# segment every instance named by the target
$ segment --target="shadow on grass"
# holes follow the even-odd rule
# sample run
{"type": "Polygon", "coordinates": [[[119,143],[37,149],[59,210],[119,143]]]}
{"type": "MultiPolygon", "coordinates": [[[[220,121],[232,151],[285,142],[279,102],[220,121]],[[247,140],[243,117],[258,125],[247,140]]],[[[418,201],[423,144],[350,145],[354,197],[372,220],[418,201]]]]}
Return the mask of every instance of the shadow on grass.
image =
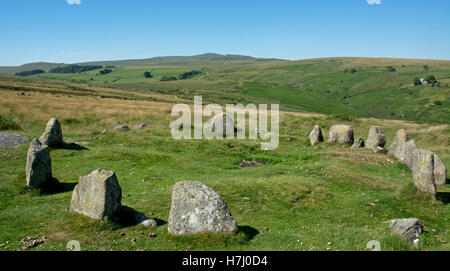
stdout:
{"type": "Polygon", "coordinates": [[[47,195],[61,193],[69,192],[73,191],[77,183],[64,183],[60,182],[55,178],[50,179],[52,180],[47,181],[43,187],[39,189],[41,194],[47,195]]]}
{"type": "MultiPolygon", "coordinates": [[[[121,206],[121,207],[120,211],[115,214],[110,220],[120,228],[128,227],[137,225],[144,221],[145,220],[151,218],[148,218],[142,213],[130,207],[126,206],[121,206]]],[[[166,224],[166,221],[159,219],[153,218],[157,224],[157,226],[160,226],[166,224]]]]}
{"type": "Polygon", "coordinates": [[[259,231],[256,229],[252,227],[248,226],[238,226],[238,233],[242,233],[245,234],[246,238],[247,242],[248,241],[252,240],[255,236],[259,234],[259,231]]]}
{"type": "Polygon", "coordinates": [[[450,192],[437,192],[436,195],[436,199],[442,202],[446,205],[450,202],[450,192]]]}
{"type": "Polygon", "coordinates": [[[89,150],[89,149],[85,147],[80,145],[73,142],[72,143],[68,143],[62,142],[64,143],[57,145],[59,146],[52,147],[55,149],[72,150],[89,150]]]}

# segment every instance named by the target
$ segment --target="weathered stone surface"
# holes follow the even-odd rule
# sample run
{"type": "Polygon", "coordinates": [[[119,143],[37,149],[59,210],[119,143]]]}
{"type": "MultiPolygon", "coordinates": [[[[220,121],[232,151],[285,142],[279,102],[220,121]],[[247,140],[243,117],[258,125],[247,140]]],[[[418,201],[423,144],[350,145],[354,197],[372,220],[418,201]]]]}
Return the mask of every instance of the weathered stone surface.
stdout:
{"type": "Polygon", "coordinates": [[[373,149],[374,153],[385,154],[389,153],[388,152],[388,150],[382,147],[378,146],[373,149]]]}
{"type": "Polygon", "coordinates": [[[101,219],[105,217],[111,216],[121,209],[121,204],[122,192],[115,173],[114,172],[101,169],[96,169],[86,176],[82,176],[79,178],[79,182],[75,187],[72,196],[70,211],[82,214],[94,219],[101,219]]]}
{"type": "Polygon", "coordinates": [[[57,146],[63,144],[63,138],[61,126],[59,122],[56,118],[51,118],[48,122],[47,124],[44,132],[39,139],[40,142],[51,147],[57,146]]]}
{"type": "Polygon", "coordinates": [[[330,128],[329,134],[329,138],[328,142],[332,143],[349,144],[353,144],[354,140],[353,129],[348,125],[335,125],[330,128]]]}
{"type": "Polygon", "coordinates": [[[185,235],[203,232],[230,233],[237,232],[237,225],[229,210],[225,200],[212,189],[205,185],[199,182],[182,181],[175,184],[173,189],[172,198],[172,204],[170,212],[168,229],[169,233],[177,235],[185,235]]]}
{"type": "Polygon", "coordinates": [[[399,162],[405,165],[409,168],[412,169],[412,165],[414,156],[414,153],[417,148],[416,144],[414,140],[408,140],[400,149],[398,152],[398,157],[399,162]]]}
{"type": "Polygon", "coordinates": [[[52,179],[52,175],[51,160],[50,153],[47,145],[42,144],[38,139],[33,139],[31,143],[27,154],[26,175],[26,182],[28,187],[33,188],[41,188],[44,184],[52,179]]]}
{"type": "Polygon", "coordinates": [[[147,125],[144,123],[141,124],[137,126],[136,125],[136,130],[142,130],[147,128],[147,125]]]}
{"type": "Polygon", "coordinates": [[[208,131],[212,133],[217,133],[220,131],[220,127],[222,127],[223,135],[228,135],[226,134],[234,135],[235,128],[233,119],[225,113],[221,113],[216,115],[205,124],[204,130],[208,131]]]}
{"type": "Polygon", "coordinates": [[[323,142],[324,140],[322,133],[322,131],[319,125],[315,125],[315,126],[311,132],[309,136],[310,141],[311,145],[312,146],[313,146],[319,143],[319,142],[323,142]]]}
{"type": "Polygon", "coordinates": [[[436,154],[432,154],[434,155],[434,176],[435,184],[438,185],[442,185],[446,184],[447,175],[446,174],[446,168],[442,161],[440,159],[436,154]]]}
{"type": "Polygon", "coordinates": [[[372,126],[369,131],[368,137],[366,141],[366,145],[365,147],[373,150],[377,147],[381,147],[382,148],[384,147],[386,143],[386,139],[383,133],[382,129],[376,126],[372,126]]]}
{"type": "Polygon", "coordinates": [[[363,138],[357,138],[359,139],[355,140],[354,145],[353,143],[352,148],[363,148],[365,145],[363,138]]]}
{"type": "Polygon", "coordinates": [[[412,165],[412,171],[413,175],[414,183],[420,191],[434,195],[436,194],[436,187],[434,177],[434,156],[432,152],[426,150],[420,149],[415,149],[414,153],[412,165]]]}
{"type": "Polygon", "coordinates": [[[396,157],[398,159],[399,159],[400,153],[404,145],[409,140],[405,129],[401,129],[397,131],[394,139],[392,143],[389,148],[389,153],[390,153],[396,157]]]}
{"type": "Polygon", "coordinates": [[[419,240],[420,235],[423,233],[423,227],[422,223],[419,219],[415,218],[405,218],[401,219],[392,219],[390,222],[390,228],[393,233],[400,236],[404,239],[411,245],[417,245],[419,240]]]}
{"type": "Polygon", "coordinates": [[[0,147],[14,147],[19,145],[26,144],[30,143],[30,141],[25,137],[21,135],[14,133],[12,133],[0,132],[0,147]]]}
{"type": "Polygon", "coordinates": [[[120,125],[118,126],[117,126],[113,129],[120,131],[129,131],[129,127],[125,125],[120,125]]]}

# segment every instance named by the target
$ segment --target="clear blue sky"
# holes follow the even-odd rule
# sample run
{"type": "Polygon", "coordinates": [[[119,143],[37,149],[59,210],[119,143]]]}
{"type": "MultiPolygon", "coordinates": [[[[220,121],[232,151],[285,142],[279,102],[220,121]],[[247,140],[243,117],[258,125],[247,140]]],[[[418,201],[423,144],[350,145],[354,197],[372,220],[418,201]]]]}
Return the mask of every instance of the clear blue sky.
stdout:
{"type": "Polygon", "coordinates": [[[194,55],[208,52],[250,55],[257,57],[272,57],[288,59],[300,59],[320,57],[355,56],[417,58],[450,59],[450,0],[382,0],[380,4],[369,5],[367,1],[380,1],[376,0],[301,0],[286,1],[242,0],[169,1],[143,0],[1,0],[0,7],[1,38],[0,43],[0,65],[18,65],[30,62],[42,61],[71,63],[94,60],[111,60],[173,55],[194,55]],[[68,1],[80,1],[82,3],[69,5],[68,1]]]}

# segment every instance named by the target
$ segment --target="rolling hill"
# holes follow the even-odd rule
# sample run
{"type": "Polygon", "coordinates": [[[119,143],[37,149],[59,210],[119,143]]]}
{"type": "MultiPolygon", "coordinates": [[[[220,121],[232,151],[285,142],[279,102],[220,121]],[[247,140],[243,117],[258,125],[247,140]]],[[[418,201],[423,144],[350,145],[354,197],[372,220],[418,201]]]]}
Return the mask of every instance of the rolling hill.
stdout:
{"type": "MultiPolygon", "coordinates": [[[[147,59],[78,63],[84,65],[112,65],[117,66],[112,72],[105,75],[99,75],[98,70],[71,74],[48,73],[27,77],[36,80],[62,80],[76,83],[147,93],[154,93],[191,100],[194,95],[202,95],[205,101],[219,103],[279,103],[282,109],[288,110],[352,116],[407,120],[432,123],[447,123],[450,118],[450,87],[450,61],[410,59],[366,58],[326,58],[291,61],[272,59],[261,59],[238,55],[222,55],[209,53],[195,56],[161,57],[147,59]],[[176,76],[193,69],[200,70],[200,74],[190,79],[165,82],[159,80],[165,76],[176,76]],[[434,86],[414,85],[413,80],[417,78],[423,78],[433,74],[440,84],[434,86]],[[150,70],[154,78],[144,78],[143,73],[150,70]]],[[[62,64],[40,63],[22,65],[15,69],[40,68],[45,70],[62,64]]]]}

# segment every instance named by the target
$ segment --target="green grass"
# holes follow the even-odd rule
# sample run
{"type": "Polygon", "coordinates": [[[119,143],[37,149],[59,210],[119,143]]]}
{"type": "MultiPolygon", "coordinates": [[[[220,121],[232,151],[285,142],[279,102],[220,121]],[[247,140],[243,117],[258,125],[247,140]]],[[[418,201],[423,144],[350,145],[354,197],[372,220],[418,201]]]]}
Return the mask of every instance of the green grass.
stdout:
{"type": "MultiPolygon", "coordinates": [[[[387,222],[392,218],[419,217],[428,229],[421,238],[418,250],[450,250],[449,205],[440,200],[435,201],[417,191],[413,185],[410,171],[389,156],[375,154],[365,149],[353,150],[348,147],[331,145],[324,143],[315,148],[310,146],[307,137],[314,124],[320,124],[326,137],[330,126],[339,122],[353,125],[356,137],[366,137],[370,124],[382,125],[390,145],[397,128],[411,126],[374,120],[361,120],[349,115],[333,115],[326,117],[298,117],[288,114],[281,118],[279,149],[269,152],[261,151],[258,142],[245,140],[203,140],[181,141],[173,140],[168,129],[169,113],[163,118],[155,117],[150,109],[147,115],[137,117],[123,111],[107,112],[97,115],[85,112],[82,107],[71,113],[78,117],[61,117],[65,141],[90,142],[85,150],[51,149],[53,175],[67,188],[61,193],[41,195],[23,190],[27,145],[5,149],[0,152],[0,244],[9,241],[9,251],[18,248],[20,240],[27,236],[48,236],[47,242],[31,250],[63,250],[69,240],[80,240],[82,250],[133,250],[141,248],[148,250],[187,250],[190,246],[194,250],[327,250],[365,250],[369,240],[380,240],[382,250],[414,250],[399,238],[391,235],[387,222]],[[227,202],[232,214],[240,227],[237,235],[205,234],[181,237],[170,235],[167,230],[173,184],[182,180],[196,180],[204,183],[217,191],[227,202]],[[107,221],[95,221],[80,215],[69,213],[71,191],[79,176],[86,175],[98,167],[115,171],[123,192],[122,204],[142,212],[163,222],[161,226],[149,229],[139,225],[126,227],[107,221]],[[131,126],[145,121],[151,128],[141,131],[118,132],[113,130],[115,124],[127,123],[131,126]],[[265,161],[267,165],[253,168],[241,168],[236,164],[243,159],[265,161]],[[150,232],[156,233],[156,237],[147,237],[150,232]]],[[[450,162],[448,152],[450,128],[430,133],[426,131],[432,126],[424,125],[407,129],[420,147],[429,149],[437,153],[447,166],[450,162]]],[[[47,121],[13,108],[12,114],[22,115],[23,134],[30,138],[39,137],[47,121]]],[[[57,116],[70,114],[64,106],[58,110],[43,107],[40,112],[57,116]]],[[[439,188],[441,195],[448,195],[450,188],[446,185],[439,188]]],[[[80,101],[93,102],[85,97],[77,97],[80,101]]]]}

